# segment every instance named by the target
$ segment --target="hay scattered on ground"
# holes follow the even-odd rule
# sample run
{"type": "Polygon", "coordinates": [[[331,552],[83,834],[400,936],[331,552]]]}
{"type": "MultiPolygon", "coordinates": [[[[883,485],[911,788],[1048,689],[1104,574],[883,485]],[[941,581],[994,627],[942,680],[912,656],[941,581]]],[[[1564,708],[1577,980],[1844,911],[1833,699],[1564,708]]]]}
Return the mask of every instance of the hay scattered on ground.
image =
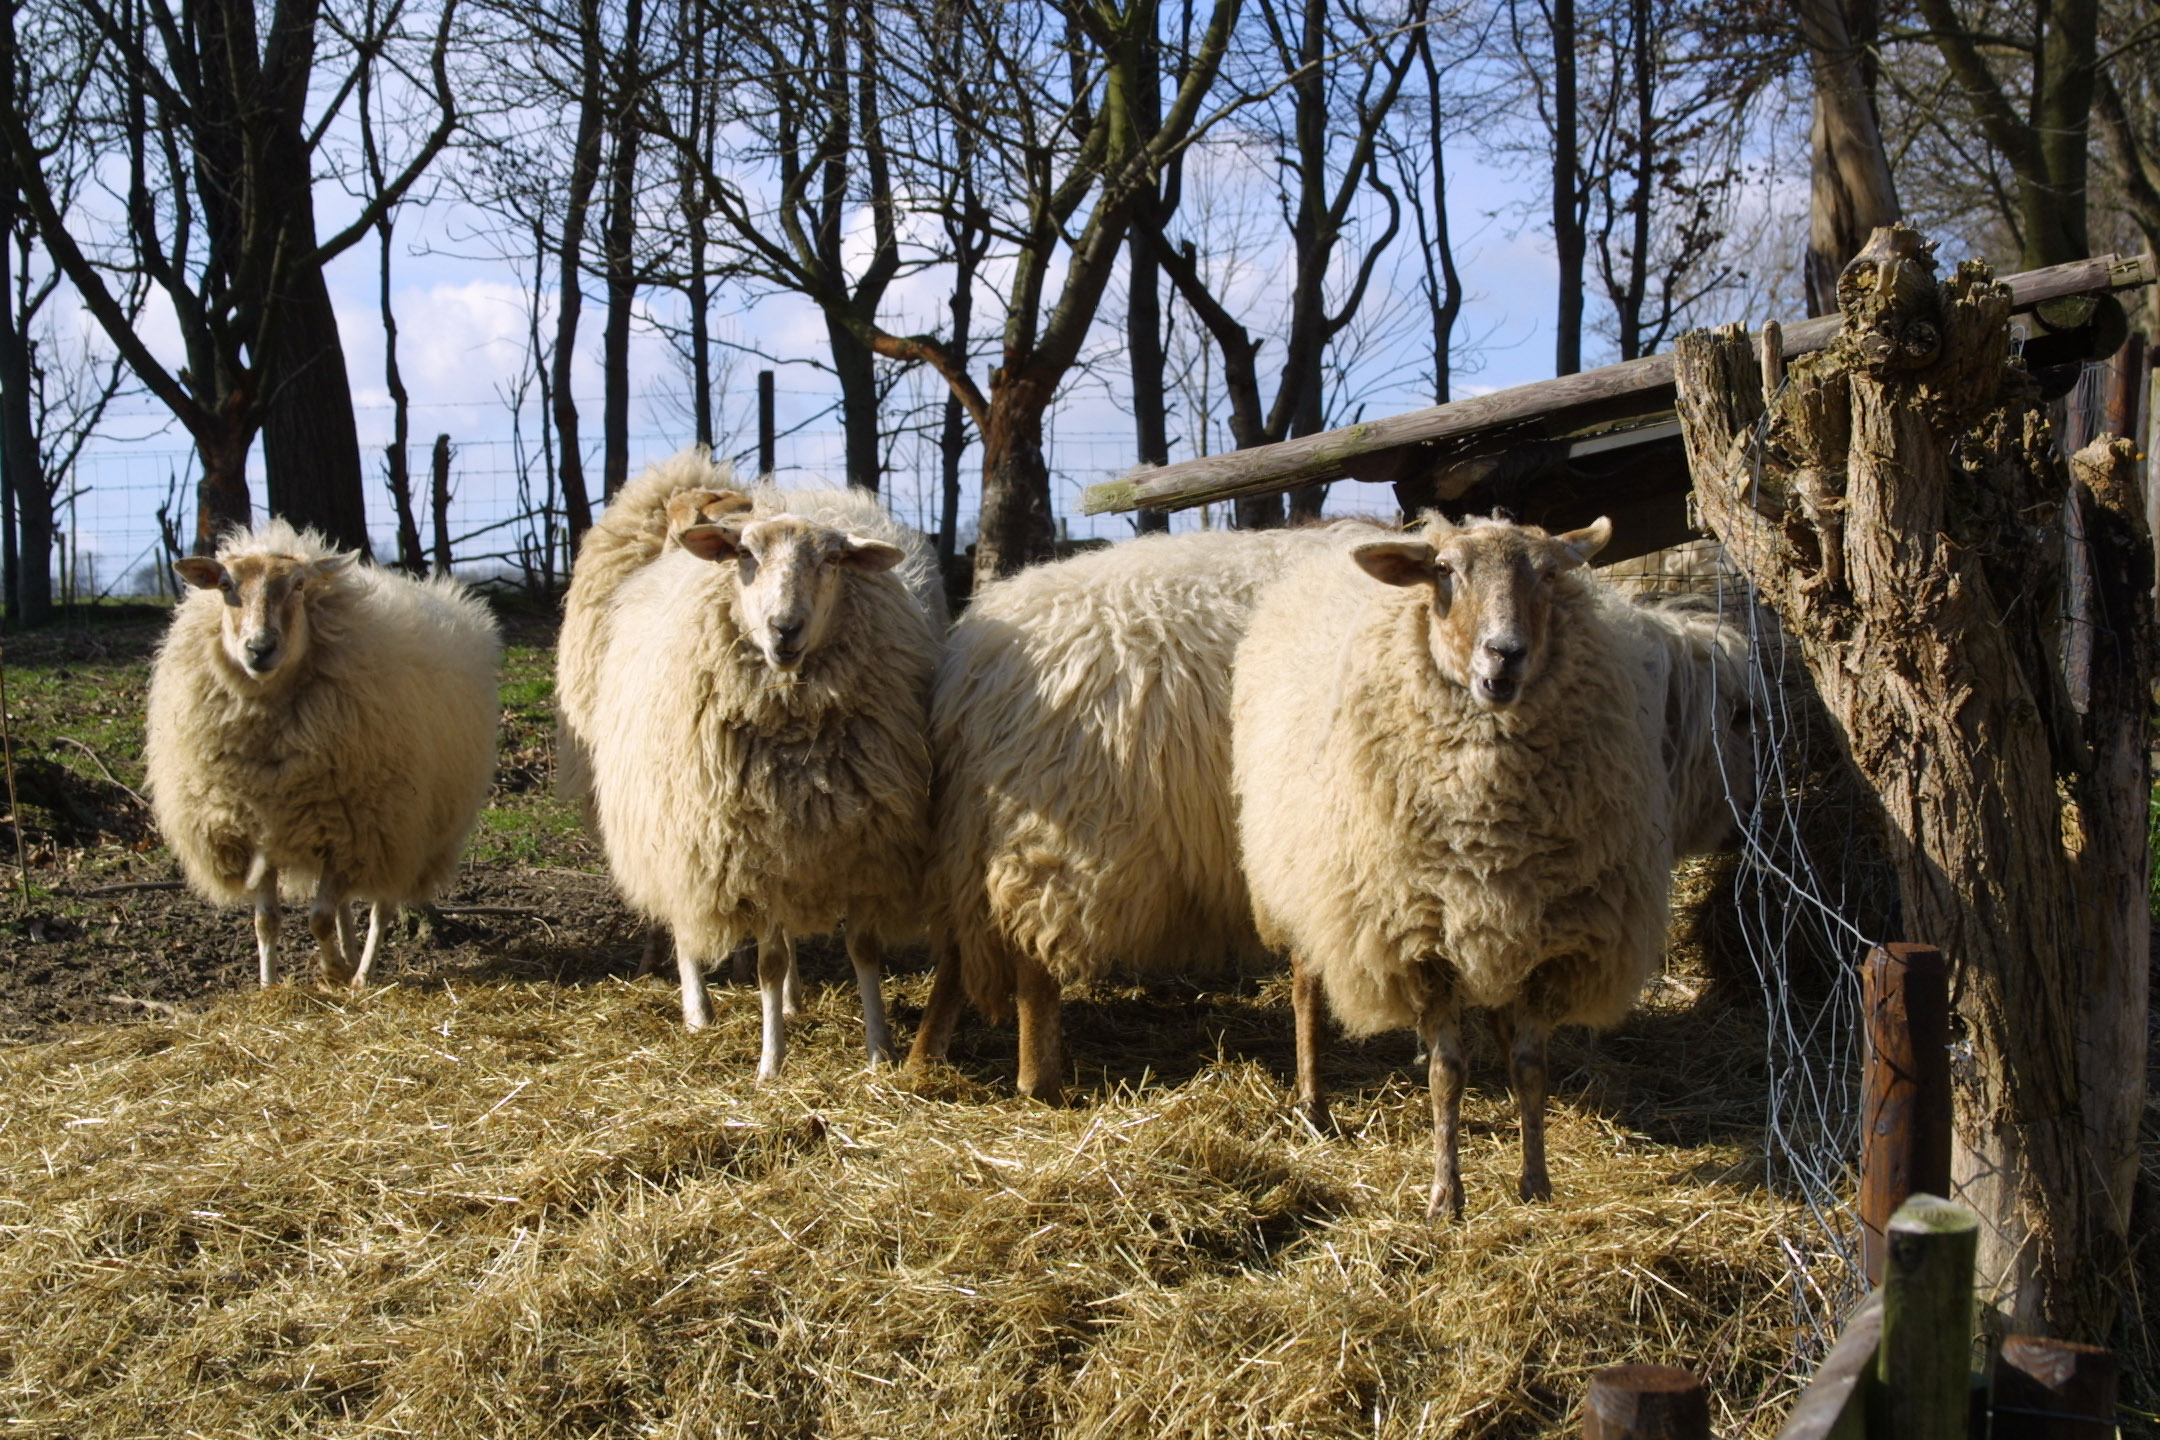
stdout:
{"type": "MultiPolygon", "coordinates": [[[[1710,1379],[1726,1434],[1771,1434],[1769,1402],[1791,1391],[1780,1203],[1755,1186],[1745,1020],[1691,1011],[1678,991],[1619,1037],[1561,1052],[1551,1138],[1557,1202],[1527,1207],[1509,1198],[1517,1150],[1511,1107],[1486,1056],[1466,1109],[1469,1220],[1435,1227],[1421,1218],[1429,1136],[1402,1038],[1337,1051],[1342,1137],[1303,1135],[1291,1121],[1284,1064],[1248,1053],[1224,1015],[1288,1022],[1281,984],[1196,1000],[1132,990],[1073,1005],[1076,1054],[1102,1061],[1114,1019],[1147,1006],[1190,1017],[1185,1074],[1106,1083],[1063,1110],[1014,1099],[994,1064],[925,1079],[861,1073],[852,987],[819,985],[781,1085],[752,1086],[757,1024],[749,995],[723,995],[715,1031],[683,1034],[670,986],[612,981],[583,989],[450,982],[343,997],[285,987],[224,1002],[202,1018],[116,1027],[0,1054],[0,1401],[25,1436],[157,1435],[1542,1436],[1568,1435],[1590,1370],[1629,1360],[1691,1363],[1710,1379]]],[[[919,976],[897,986],[903,1018],[923,999],[919,976]]]]}

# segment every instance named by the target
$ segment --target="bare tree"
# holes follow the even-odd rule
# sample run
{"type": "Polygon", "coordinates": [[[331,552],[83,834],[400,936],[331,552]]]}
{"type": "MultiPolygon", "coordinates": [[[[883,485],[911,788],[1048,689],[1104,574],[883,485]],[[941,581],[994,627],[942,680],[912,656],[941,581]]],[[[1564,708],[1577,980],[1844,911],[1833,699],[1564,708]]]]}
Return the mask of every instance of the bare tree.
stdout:
{"type": "MultiPolygon", "coordinates": [[[[1328,345],[1356,316],[1380,258],[1399,229],[1401,207],[1395,192],[1381,177],[1379,162],[1389,116],[1417,60],[1429,13],[1426,0],[1412,0],[1396,26],[1353,6],[1331,6],[1327,0],[1259,0],[1254,11],[1264,68],[1238,79],[1257,93],[1280,87],[1285,103],[1255,108],[1264,118],[1249,125],[1245,141],[1272,161],[1291,252],[1289,300],[1280,328],[1280,361],[1272,400],[1263,397],[1259,354],[1267,336],[1256,337],[1230,308],[1234,300],[1210,286],[1195,239],[1164,246],[1162,262],[1188,306],[1208,329],[1222,356],[1233,440],[1240,449],[1325,429],[1323,364],[1328,345]],[[1328,288],[1341,249],[1363,219],[1358,206],[1376,197],[1381,208],[1377,234],[1365,239],[1351,281],[1332,303],[1328,288]]],[[[1259,527],[1283,523],[1282,499],[1263,495],[1235,502],[1240,526],[1259,527]]],[[[1308,487],[1292,495],[1291,513],[1316,516],[1325,487],[1308,487]]]]}
{"type": "Polygon", "coordinates": [[[1810,315],[1836,312],[1836,278],[1877,227],[1895,223],[1901,213],[1877,110],[1879,8],[1874,0],[1791,0],[1814,84],[1811,148],[1810,225],[1805,280],[1810,315]]]}
{"type": "MultiPolygon", "coordinates": [[[[83,0],[66,41],[89,59],[90,94],[81,102],[122,158],[101,181],[116,214],[66,207],[50,178],[55,159],[39,118],[0,96],[0,141],[13,156],[22,196],[49,254],[142,384],[166,405],[194,438],[202,466],[196,544],[251,516],[245,457],[259,431],[273,460],[272,504],[353,546],[366,546],[357,443],[321,267],[370,232],[380,210],[398,202],[446,144],[458,117],[446,68],[457,0],[445,0],[422,50],[435,119],[380,195],[327,240],[314,233],[314,157],[365,66],[407,39],[403,6],[387,8],[374,36],[344,36],[336,74],[319,70],[318,50],[341,33],[324,23],[317,0],[280,0],[262,16],[245,0],[195,0],[172,10],[134,0],[83,0]],[[114,279],[146,275],[170,303],[188,356],[183,368],[169,371],[140,336],[114,279]],[[85,224],[118,240],[85,242],[74,228],[85,224]]],[[[20,61],[11,32],[0,60],[11,72],[20,61]]]]}

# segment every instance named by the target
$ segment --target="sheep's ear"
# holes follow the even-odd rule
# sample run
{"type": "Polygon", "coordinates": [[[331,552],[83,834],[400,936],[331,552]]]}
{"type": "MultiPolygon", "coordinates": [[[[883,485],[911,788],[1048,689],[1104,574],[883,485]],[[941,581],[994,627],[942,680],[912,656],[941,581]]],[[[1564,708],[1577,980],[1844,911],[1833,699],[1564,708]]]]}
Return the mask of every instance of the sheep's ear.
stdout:
{"type": "Polygon", "coordinates": [[[1434,583],[1436,579],[1434,568],[1435,552],[1431,543],[1418,540],[1371,542],[1357,546],[1350,553],[1354,562],[1369,575],[1384,584],[1402,587],[1434,583]]]}
{"type": "Polygon", "coordinates": [[[173,565],[175,573],[191,587],[208,590],[218,588],[226,574],[224,567],[214,558],[200,556],[190,556],[177,559],[173,565]]]}
{"type": "Polygon", "coordinates": [[[725,516],[747,512],[753,508],[753,503],[749,494],[733,489],[722,489],[706,492],[707,498],[701,510],[703,517],[708,520],[717,520],[725,516]]]}
{"type": "Polygon", "coordinates": [[[893,569],[906,557],[899,547],[885,542],[850,535],[846,538],[836,558],[842,566],[867,572],[879,572],[893,569]]]}
{"type": "Polygon", "coordinates": [[[677,491],[668,499],[666,507],[669,531],[679,536],[681,532],[701,522],[702,517],[700,513],[704,499],[710,492],[694,490],[677,491]]]}
{"type": "Polygon", "coordinates": [[[306,568],[306,574],[311,578],[325,578],[337,575],[348,569],[357,561],[359,552],[355,550],[326,556],[311,562],[306,568]]]}
{"type": "Polygon", "coordinates": [[[1556,540],[1575,557],[1575,563],[1586,564],[1608,544],[1612,534],[1612,523],[1609,517],[1600,517],[1589,526],[1555,536],[1556,540]]]}
{"type": "Polygon", "coordinates": [[[685,550],[701,559],[717,562],[734,557],[741,549],[740,532],[720,524],[700,523],[683,530],[677,539],[685,550]]]}

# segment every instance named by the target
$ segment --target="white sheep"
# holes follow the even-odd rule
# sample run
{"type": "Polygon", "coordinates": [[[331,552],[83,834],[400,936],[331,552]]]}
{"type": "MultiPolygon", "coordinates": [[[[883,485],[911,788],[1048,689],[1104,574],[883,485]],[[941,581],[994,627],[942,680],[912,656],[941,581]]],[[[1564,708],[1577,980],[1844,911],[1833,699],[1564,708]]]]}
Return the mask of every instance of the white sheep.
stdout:
{"type": "Polygon", "coordinates": [[[578,722],[589,756],[594,811],[617,885],[632,906],[674,932],[685,1022],[694,1030],[711,1022],[704,966],[744,936],[756,937],[764,1030],[759,1078],[772,1078],[782,1066],[794,937],[845,925],[873,1062],[890,1055],[890,1037],[878,988],[882,946],[921,931],[930,767],[924,731],[941,618],[907,582],[936,574],[923,537],[892,520],[868,492],[761,490],[751,512],[681,527],[677,542],[620,581],[594,672],[596,704],[578,722]]]}
{"type": "Polygon", "coordinates": [[[1019,1090],[1052,1099],[1062,1087],[1059,986],[1096,980],[1118,962],[1142,971],[1195,973],[1259,951],[1239,870],[1229,787],[1229,685],[1231,662],[1256,595],[1295,562],[1384,532],[1350,521],[1320,529],[1151,536],[1028,570],[983,589],[953,628],[932,701],[931,737],[936,763],[933,887],[940,968],[909,1065],[944,1058],[964,992],[993,1021],[1019,1010],[1019,1090]]]}
{"type": "Polygon", "coordinates": [[[1544,1149],[1547,1035],[1556,1024],[1609,1025],[1624,1016],[1663,952],[1671,866],[1680,850],[1717,843],[1731,818],[1719,774],[1746,766],[1746,693],[1737,638],[1719,635],[1714,615],[1627,604],[1582,567],[1610,536],[1608,521],[1559,536],[1499,521],[1427,519],[1421,532],[1302,564],[1261,600],[1235,663],[1233,763],[1244,863],[1261,938],[1291,955],[1300,1099],[1317,1125],[1326,1120],[1318,1072],[1319,988],[1351,1033],[1413,1025],[1427,1048],[1436,1140],[1431,1211],[1463,1209],[1456,1139],[1465,1064],[1458,1017],[1465,1006],[1491,1008],[1521,1110],[1524,1200],[1550,1196],[1544,1149]]]}
{"type": "Polygon", "coordinates": [[[395,906],[429,901],[447,885],[491,783],[496,754],[498,633],[487,608],[447,577],[420,582],[332,550],[319,536],[274,519],[226,539],[214,557],[188,557],[174,567],[189,586],[156,657],[149,693],[145,748],[151,800],[158,823],[194,888],[216,904],[253,903],[261,982],[273,980],[281,881],[295,897],[312,891],[311,920],[323,982],[365,984],[395,906]],[[365,947],[355,965],[349,899],[373,902],[365,947]]]}

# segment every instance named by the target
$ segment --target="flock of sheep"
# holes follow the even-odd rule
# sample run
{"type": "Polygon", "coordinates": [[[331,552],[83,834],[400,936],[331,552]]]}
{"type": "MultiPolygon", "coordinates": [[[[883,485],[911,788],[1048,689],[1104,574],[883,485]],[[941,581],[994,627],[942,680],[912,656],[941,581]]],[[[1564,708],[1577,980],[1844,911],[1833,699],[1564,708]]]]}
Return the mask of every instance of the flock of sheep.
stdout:
{"type": "MultiPolygon", "coordinates": [[[[928,933],[938,968],[909,1065],[943,1058],[964,995],[993,1020],[1018,1012],[1020,1090],[1048,1100],[1061,1090],[1060,990],[1119,966],[1188,973],[1265,950],[1290,956],[1300,1107],[1323,1124],[1321,997],[1351,1032],[1414,1027],[1428,1054],[1436,1146],[1430,1211],[1463,1210],[1455,1141],[1465,1071],[1462,1010],[1489,1009],[1521,1108],[1524,1199],[1550,1195],[1543,1150],[1547,1036],[1556,1024],[1611,1024],[1629,1008],[1662,953],[1672,863],[1723,839],[1750,762],[1746,641],[1710,607],[1623,601],[1589,572],[1609,524],[1557,535],[1504,521],[1428,518],[1410,533],[1358,520],[1304,530],[1149,537],[1030,570],[985,588],[950,627],[931,549],[865,492],[740,487],[694,450],[656,466],[622,491],[583,540],[558,649],[558,781],[599,834],[623,897],[674,939],[686,1025],[710,1022],[705,970],[753,939],[763,1024],[760,1079],[779,1072],[797,999],[794,940],[840,929],[858,980],[872,1064],[893,1057],[879,986],[883,947],[928,933]]],[[[274,520],[178,567],[189,585],[151,679],[146,756],[156,817],[195,888],[215,902],[253,905],[263,983],[272,980],[281,893],[308,900],[323,981],[364,983],[393,907],[429,900],[447,884],[491,782],[499,642],[487,611],[450,580],[417,581],[361,564],[274,520]],[[366,948],[355,961],[351,900],[373,903],[366,948]]]]}

